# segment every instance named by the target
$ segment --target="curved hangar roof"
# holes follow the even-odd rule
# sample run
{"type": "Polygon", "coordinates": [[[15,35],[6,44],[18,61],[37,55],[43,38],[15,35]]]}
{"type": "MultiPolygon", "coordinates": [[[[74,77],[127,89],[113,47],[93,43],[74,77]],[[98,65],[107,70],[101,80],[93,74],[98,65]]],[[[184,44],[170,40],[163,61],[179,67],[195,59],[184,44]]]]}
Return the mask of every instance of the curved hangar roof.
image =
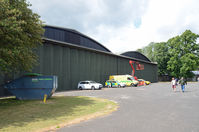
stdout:
{"type": "Polygon", "coordinates": [[[127,52],[121,54],[121,55],[130,57],[140,59],[146,61],[151,62],[146,56],[136,51],[129,51],[127,52]]]}
{"type": "Polygon", "coordinates": [[[104,51],[107,52],[111,52],[110,50],[105,47],[101,44],[89,37],[75,30],[71,29],[64,28],[52,26],[51,26],[48,25],[44,27],[45,31],[44,36],[46,38],[55,40],[69,43],[80,46],[82,46],[95,49],[98,50],[104,51]]]}

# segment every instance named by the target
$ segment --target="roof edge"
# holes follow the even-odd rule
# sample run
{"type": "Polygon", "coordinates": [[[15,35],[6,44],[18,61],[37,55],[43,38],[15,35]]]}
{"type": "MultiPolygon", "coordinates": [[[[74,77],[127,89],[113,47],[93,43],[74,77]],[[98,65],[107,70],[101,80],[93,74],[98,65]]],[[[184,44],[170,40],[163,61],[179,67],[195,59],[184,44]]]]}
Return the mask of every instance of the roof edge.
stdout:
{"type": "Polygon", "coordinates": [[[103,45],[92,38],[87,36],[87,35],[84,34],[74,29],[67,28],[56,26],[50,25],[46,25],[43,27],[50,27],[59,29],[66,30],[70,32],[74,33],[87,38],[93,41],[101,46],[109,52],[113,53],[110,51],[110,50],[103,45]]]}
{"type": "Polygon", "coordinates": [[[152,62],[150,59],[143,54],[137,51],[126,51],[128,52],[124,52],[119,55],[121,55],[125,53],[126,53],[132,52],[140,54],[149,60],[149,62],[152,62]]]}

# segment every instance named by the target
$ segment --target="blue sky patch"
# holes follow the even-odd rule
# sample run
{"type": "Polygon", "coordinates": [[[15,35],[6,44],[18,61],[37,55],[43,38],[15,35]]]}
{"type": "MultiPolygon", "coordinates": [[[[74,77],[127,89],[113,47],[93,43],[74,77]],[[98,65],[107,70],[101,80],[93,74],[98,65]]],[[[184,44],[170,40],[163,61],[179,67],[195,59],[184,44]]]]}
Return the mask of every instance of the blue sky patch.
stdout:
{"type": "Polygon", "coordinates": [[[137,29],[138,28],[141,26],[141,18],[136,18],[134,21],[134,25],[137,29]]]}

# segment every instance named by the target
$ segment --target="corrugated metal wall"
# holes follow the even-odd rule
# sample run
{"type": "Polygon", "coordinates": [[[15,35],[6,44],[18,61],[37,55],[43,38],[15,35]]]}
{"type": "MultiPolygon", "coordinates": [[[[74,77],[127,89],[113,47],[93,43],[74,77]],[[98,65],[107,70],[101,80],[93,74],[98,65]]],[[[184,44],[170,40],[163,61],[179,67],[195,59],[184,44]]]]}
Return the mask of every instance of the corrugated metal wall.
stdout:
{"type": "MultiPolygon", "coordinates": [[[[84,80],[93,80],[102,83],[104,86],[104,82],[109,78],[109,75],[124,74],[131,74],[132,70],[129,64],[129,58],[116,55],[109,53],[81,47],[64,43],[52,41],[53,40],[46,40],[43,46],[38,49],[39,65],[32,72],[39,73],[46,75],[58,75],[58,87],[57,91],[61,91],[77,89],[77,85],[79,81],[84,80]]],[[[141,64],[144,64],[144,70],[140,71],[136,71],[135,74],[138,78],[142,78],[148,80],[152,82],[158,82],[157,68],[157,64],[150,63],[140,61],[141,64]]],[[[8,94],[0,85],[0,96],[4,96],[8,94]]],[[[0,84],[3,84],[4,77],[0,77],[0,84]]],[[[18,76],[13,76],[14,79],[18,76]]]]}
{"type": "MultiPolygon", "coordinates": [[[[40,65],[36,68],[35,68],[33,72],[41,73],[47,75],[57,75],[59,80],[59,86],[58,91],[77,89],[77,85],[79,81],[84,80],[93,80],[102,83],[104,86],[104,82],[109,78],[109,75],[120,74],[131,74],[132,70],[129,64],[129,59],[121,56],[113,55],[107,53],[103,53],[93,50],[89,50],[85,48],[78,48],[65,45],[56,45],[54,42],[46,41],[43,46],[39,49],[38,54],[40,57],[40,61],[39,59],[40,65]]],[[[152,82],[157,82],[157,65],[149,63],[142,62],[144,65],[145,69],[141,71],[136,71],[135,74],[138,78],[142,78],[148,80],[152,82]]]]}

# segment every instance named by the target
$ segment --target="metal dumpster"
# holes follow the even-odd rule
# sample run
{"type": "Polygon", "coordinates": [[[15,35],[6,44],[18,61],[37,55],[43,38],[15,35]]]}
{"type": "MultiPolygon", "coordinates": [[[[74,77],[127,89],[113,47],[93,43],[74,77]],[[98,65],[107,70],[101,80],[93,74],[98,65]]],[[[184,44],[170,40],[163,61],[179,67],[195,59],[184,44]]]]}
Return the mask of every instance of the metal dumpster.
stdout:
{"type": "Polygon", "coordinates": [[[58,86],[58,77],[56,76],[48,76],[36,75],[28,74],[28,75],[21,77],[10,82],[4,85],[4,89],[5,88],[11,93],[15,96],[16,96],[17,99],[22,100],[40,99],[43,99],[45,94],[47,95],[47,98],[50,98],[57,88],[58,86]]]}

